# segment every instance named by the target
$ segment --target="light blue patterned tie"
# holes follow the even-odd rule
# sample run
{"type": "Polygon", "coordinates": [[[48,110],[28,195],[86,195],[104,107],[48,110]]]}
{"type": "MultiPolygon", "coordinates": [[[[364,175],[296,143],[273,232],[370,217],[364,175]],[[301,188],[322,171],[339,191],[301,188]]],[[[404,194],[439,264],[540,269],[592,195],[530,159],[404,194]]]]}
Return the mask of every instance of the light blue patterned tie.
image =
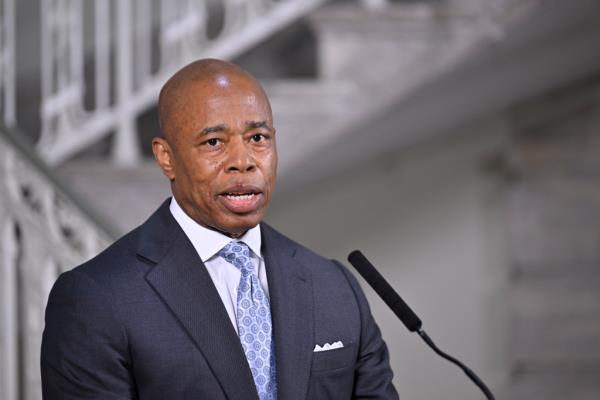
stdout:
{"type": "Polygon", "coordinates": [[[237,312],[236,318],[240,340],[250,367],[260,400],[277,400],[277,394],[275,356],[272,338],[272,325],[269,301],[258,279],[248,246],[243,242],[235,242],[231,241],[219,252],[220,256],[240,270],[241,274],[237,295],[237,312]]]}

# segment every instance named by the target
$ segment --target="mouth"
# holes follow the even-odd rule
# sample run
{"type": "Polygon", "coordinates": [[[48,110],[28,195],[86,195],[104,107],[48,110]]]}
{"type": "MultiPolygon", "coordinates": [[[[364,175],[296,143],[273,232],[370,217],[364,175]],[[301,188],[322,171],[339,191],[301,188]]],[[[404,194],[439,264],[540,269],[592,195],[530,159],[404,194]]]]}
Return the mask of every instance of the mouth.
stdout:
{"type": "Polygon", "coordinates": [[[263,193],[256,188],[246,187],[233,187],[228,189],[219,195],[219,198],[222,204],[230,211],[237,214],[245,214],[250,213],[258,209],[262,203],[263,193]]]}

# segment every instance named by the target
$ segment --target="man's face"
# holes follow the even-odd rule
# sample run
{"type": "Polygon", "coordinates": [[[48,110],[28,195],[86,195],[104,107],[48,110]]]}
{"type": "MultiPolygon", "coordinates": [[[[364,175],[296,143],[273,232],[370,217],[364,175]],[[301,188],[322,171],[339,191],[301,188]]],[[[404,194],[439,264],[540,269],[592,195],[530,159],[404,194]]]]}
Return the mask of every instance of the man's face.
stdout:
{"type": "Polygon", "coordinates": [[[203,226],[220,231],[232,237],[238,237],[261,221],[269,204],[275,184],[277,157],[271,111],[265,95],[254,83],[244,79],[222,77],[206,82],[194,82],[177,92],[177,106],[163,126],[168,130],[167,139],[155,139],[153,146],[155,154],[165,173],[171,180],[173,194],[186,213],[203,226]]]}

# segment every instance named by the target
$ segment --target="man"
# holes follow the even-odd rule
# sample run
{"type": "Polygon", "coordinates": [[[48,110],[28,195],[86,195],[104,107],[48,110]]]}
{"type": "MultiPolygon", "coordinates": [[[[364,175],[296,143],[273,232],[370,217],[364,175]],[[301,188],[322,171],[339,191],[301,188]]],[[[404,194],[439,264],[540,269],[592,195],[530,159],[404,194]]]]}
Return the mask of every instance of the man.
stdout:
{"type": "Polygon", "coordinates": [[[162,136],[152,141],[156,161],[170,181],[173,195],[148,220],[92,260],[59,277],[49,297],[41,360],[44,399],[239,399],[317,400],[322,399],[396,399],[386,347],[358,284],[341,264],[321,258],[261,222],[274,190],[277,161],[273,123],[269,102],[259,82],[238,67],[220,60],[201,60],[184,67],[165,84],[159,97],[159,116],[162,136]]]}

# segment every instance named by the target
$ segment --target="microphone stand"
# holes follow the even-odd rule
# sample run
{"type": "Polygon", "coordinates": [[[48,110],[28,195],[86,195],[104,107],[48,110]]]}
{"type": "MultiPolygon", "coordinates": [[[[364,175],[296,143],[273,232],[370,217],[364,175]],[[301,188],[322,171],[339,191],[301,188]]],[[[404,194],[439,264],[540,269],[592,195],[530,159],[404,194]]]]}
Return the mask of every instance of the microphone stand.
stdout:
{"type": "Polygon", "coordinates": [[[443,358],[460,367],[463,371],[470,379],[484,394],[488,400],[495,400],[495,398],[489,389],[481,379],[468,367],[459,360],[453,357],[439,349],[432,340],[421,327],[417,332],[419,335],[432,350],[437,354],[443,358]]]}
{"type": "Polygon", "coordinates": [[[356,250],[348,255],[348,260],[388,306],[411,332],[416,332],[434,352],[443,358],[460,367],[469,378],[484,394],[488,400],[496,400],[492,393],[482,380],[468,367],[462,362],[439,349],[423,329],[421,320],[403,300],[385,279],[366,258],[360,251],[356,250]]]}

